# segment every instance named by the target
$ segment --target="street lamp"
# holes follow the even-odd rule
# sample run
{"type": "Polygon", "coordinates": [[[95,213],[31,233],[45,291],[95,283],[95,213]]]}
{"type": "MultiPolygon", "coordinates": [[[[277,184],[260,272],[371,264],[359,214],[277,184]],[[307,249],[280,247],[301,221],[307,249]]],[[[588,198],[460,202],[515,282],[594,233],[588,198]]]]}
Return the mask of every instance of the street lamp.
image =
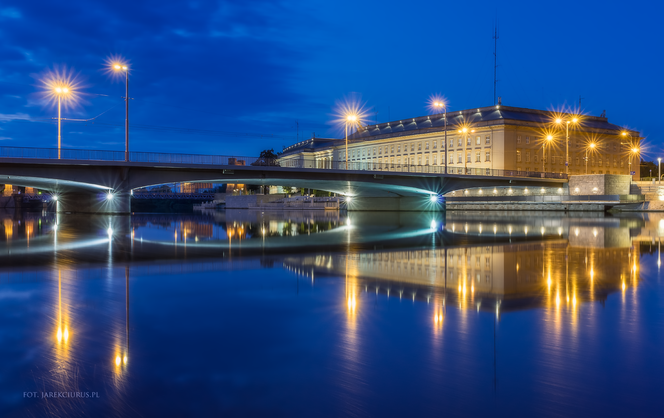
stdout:
{"type": "Polygon", "coordinates": [[[58,159],[61,159],[61,105],[62,99],[67,97],[71,91],[68,85],[59,85],[54,88],[54,93],[58,100],[58,159]]]}
{"type": "Polygon", "coordinates": [[[345,162],[346,170],[348,170],[348,128],[349,124],[354,125],[358,123],[358,116],[355,114],[349,114],[346,116],[345,127],[345,162]]]}
{"type": "Polygon", "coordinates": [[[444,110],[444,134],[445,150],[444,161],[445,173],[446,175],[448,171],[447,169],[448,153],[447,134],[447,119],[446,115],[447,111],[447,107],[445,103],[441,101],[435,101],[433,104],[434,108],[440,109],[442,107],[444,110]]]}
{"type": "Polygon", "coordinates": [[[476,131],[473,129],[469,129],[469,128],[464,126],[464,127],[458,130],[458,133],[463,133],[464,137],[464,158],[463,156],[464,162],[464,174],[467,174],[467,153],[466,149],[468,140],[468,135],[469,133],[473,133],[476,131]]]}
{"type": "Polygon", "coordinates": [[[551,135],[547,135],[546,139],[546,143],[544,140],[542,144],[543,145],[542,150],[542,158],[543,172],[547,172],[545,170],[545,146],[547,145],[547,141],[550,147],[551,143],[552,139],[553,141],[553,136],[551,135]]]}
{"type": "Polygon", "coordinates": [[[127,162],[129,161],[128,142],[128,105],[129,101],[128,88],[128,66],[124,64],[116,63],[111,66],[115,72],[124,72],[126,85],[126,89],[125,100],[126,104],[125,108],[126,112],[125,125],[125,161],[127,162]]]}
{"type": "Polygon", "coordinates": [[[661,162],[662,158],[658,158],[658,183],[660,187],[661,185],[661,162]]]}
{"type": "Polygon", "coordinates": [[[586,176],[588,173],[588,149],[595,150],[593,149],[597,146],[596,145],[595,143],[590,143],[586,148],[585,164],[586,166],[586,176]]]}
{"type": "Polygon", "coordinates": [[[633,142],[633,138],[632,135],[625,131],[622,131],[621,134],[624,137],[628,137],[630,138],[629,142],[621,142],[621,151],[622,149],[622,145],[628,145],[630,148],[628,152],[629,154],[629,172],[630,176],[632,176],[631,163],[631,156],[633,152],[633,149],[635,149],[633,142]]]}
{"type": "Polygon", "coordinates": [[[576,116],[571,119],[567,119],[557,118],[556,121],[557,124],[560,125],[564,122],[565,122],[566,134],[566,159],[565,163],[566,169],[566,174],[569,174],[569,127],[571,123],[576,124],[580,121],[579,120],[576,116]]]}
{"type": "Polygon", "coordinates": [[[639,149],[635,147],[633,147],[630,151],[629,158],[629,162],[630,176],[632,172],[631,167],[632,155],[636,155],[639,153],[639,149]]]}

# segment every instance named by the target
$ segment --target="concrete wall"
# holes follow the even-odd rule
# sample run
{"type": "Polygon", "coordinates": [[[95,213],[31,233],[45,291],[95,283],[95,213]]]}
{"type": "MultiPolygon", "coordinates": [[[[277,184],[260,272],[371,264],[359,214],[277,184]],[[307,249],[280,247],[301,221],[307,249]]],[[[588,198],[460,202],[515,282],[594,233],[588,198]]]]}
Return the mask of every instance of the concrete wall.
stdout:
{"type": "Polygon", "coordinates": [[[630,194],[630,187],[631,179],[629,175],[595,174],[588,175],[576,175],[570,176],[569,185],[570,195],[623,195],[630,194]]]}
{"type": "Polygon", "coordinates": [[[456,197],[476,197],[489,199],[494,196],[539,196],[544,195],[549,196],[554,195],[558,196],[568,194],[567,185],[564,184],[556,188],[546,187],[525,187],[521,186],[517,187],[495,187],[473,188],[451,192],[446,194],[445,196],[456,197]]]}

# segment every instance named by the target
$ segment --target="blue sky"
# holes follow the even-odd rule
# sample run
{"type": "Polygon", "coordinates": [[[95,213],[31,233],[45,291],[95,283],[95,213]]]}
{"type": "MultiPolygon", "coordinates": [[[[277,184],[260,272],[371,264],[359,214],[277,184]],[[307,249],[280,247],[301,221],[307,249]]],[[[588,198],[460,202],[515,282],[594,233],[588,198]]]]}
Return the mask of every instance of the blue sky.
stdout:
{"type": "Polygon", "coordinates": [[[605,109],[610,122],[642,131],[654,159],[657,155],[664,132],[656,114],[663,89],[661,45],[664,37],[659,29],[662,6],[659,2],[565,1],[554,3],[518,1],[498,2],[363,1],[238,0],[222,1],[72,1],[62,2],[3,0],[0,4],[0,146],[56,147],[57,143],[56,109],[40,96],[39,78],[55,66],[72,68],[84,85],[81,104],[63,112],[63,117],[96,120],[85,122],[63,122],[63,147],[124,150],[124,83],[104,74],[104,60],[110,55],[123,55],[130,63],[130,144],[131,150],[256,156],[264,148],[279,149],[296,141],[296,122],[301,137],[342,135],[331,123],[336,102],[350,95],[360,96],[372,113],[371,120],[385,121],[427,114],[426,101],[435,92],[447,96],[451,110],[479,107],[493,104],[493,25],[499,18],[498,93],[504,105],[550,109],[576,105],[581,95],[583,112],[598,116],[605,109]]]}

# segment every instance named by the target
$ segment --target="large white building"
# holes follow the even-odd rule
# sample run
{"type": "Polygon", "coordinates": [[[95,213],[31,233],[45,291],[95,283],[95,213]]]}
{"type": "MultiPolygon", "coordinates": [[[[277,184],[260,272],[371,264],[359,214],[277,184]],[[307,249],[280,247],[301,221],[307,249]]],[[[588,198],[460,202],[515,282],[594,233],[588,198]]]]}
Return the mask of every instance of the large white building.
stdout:
{"type": "MultiPolygon", "coordinates": [[[[487,107],[448,112],[446,125],[444,113],[394,121],[361,127],[348,138],[348,155],[349,169],[379,169],[402,170],[407,166],[438,166],[443,170],[446,164],[449,173],[463,173],[472,170],[492,169],[565,173],[565,160],[569,157],[569,174],[624,174],[636,172],[633,178],[638,178],[640,133],[608,122],[606,117],[579,115],[540,110],[500,106],[487,107]],[[569,150],[565,148],[566,127],[569,133],[569,150]]],[[[346,168],[346,145],[344,139],[312,138],[284,149],[280,159],[280,165],[316,168],[346,168]]]]}

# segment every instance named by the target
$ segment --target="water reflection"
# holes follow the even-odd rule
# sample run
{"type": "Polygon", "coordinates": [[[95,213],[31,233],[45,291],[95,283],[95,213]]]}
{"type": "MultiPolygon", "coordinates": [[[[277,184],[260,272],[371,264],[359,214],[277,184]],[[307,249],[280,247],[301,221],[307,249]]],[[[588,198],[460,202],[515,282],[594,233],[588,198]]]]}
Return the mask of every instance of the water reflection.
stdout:
{"type": "MultiPolygon", "coordinates": [[[[167,379],[162,372],[141,367],[153,355],[162,360],[170,356],[200,356],[214,368],[220,360],[205,344],[219,348],[214,341],[181,346],[177,354],[164,345],[156,346],[142,332],[157,340],[174,326],[182,330],[198,319],[215,335],[217,328],[245,318],[226,310],[199,317],[189,316],[198,303],[179,311],[181,301],[205,299],[205,292],[197,292],[200,277],[208,277],[210,283],[234,282],[233,286],[247,286],[243,277],[259,270],[270,287],[280,272],[298,278],[295,293],[264,294],[244,287],[239,295],[248,307],[282,300],[299,307],[311,298],[323,306],[329,297],[334,315],[312,326],[308,334],[315,339],[331,329],[337,330],[334,353],[344,360],[333,366],[344,414],[354,414],[372,409],[365,400],[375,382],[371,377],[372,339],[382,339],[389,328],[386,318],[407,323],[406,329],[426,329],[428,355],[437,372],[449,371],[449,350],[461,351],[467,356],[476,355],[477,318],[489,317],[492,321],[494,354],[501,337],[499,326],[510,313],[537,312],[538,326],[534,332],[552,363],[541,365],[541,374],[555,381],[561,365],[568,361],[570,348],[582,352],[584,333],[591,333],[601,322],[602,309],[612,297],[620,303],[619,331],[624,338],[639,332],[644,254],[655,254],[659,270],[664,217],[657,215],[637,217],[579,217],[548,214],[529,217],[522,214],[480,214],[415,215],[408,213],[333,213],[228,211],[189,215],[139,215],[128,217],[56,215],[49,213],[3,213],[4,241],[0,243],[0,296],[26,284],[49,291],[37,305],[47,307],[49,319],[44,341],[30,347],[46,360],[39,364],[39,374],[30,385],[63,391],[104,391],[107,399],[98,407],[123,411],[133,401],[146,372],[167,379]],[[382,310],[380,303],[402,307],[407,304],[422,315],[382,310]],[[152,284],[138,293],[133,290],[136,277],[152,284]],[[142,318],[142,327],[130,328],[130,306],[133,318],[142,318]],[[312,284],[306,292],[300,290],[300,277],[312,284]],[[177,289],[177,298],[163,294],[162,288],[177,289]]],[[[65,415],[90,407],[83,400],[71,400],[48,411],[65,415]]],[[[244,372],[223,370],[214,379],[241,381],[244,372]]],[[[235,332],[224,339],[241,345],[247,331],[235,332]]],[[[35,416],[43,412],[44,404],[23,404],[35,416]]],[[[227,299],[228,309],[244,309],[227,299]]],[[[384,349],[389,352],[393,340],[384,340],[384,349]]],[[[215,288],[214,297],[223,297],[224,293],[215,288]]],[[[492,381],[497,382],[494,358],[492,381]]],[[[224,303],[203,304],[224,308],[224,303]]]]}

